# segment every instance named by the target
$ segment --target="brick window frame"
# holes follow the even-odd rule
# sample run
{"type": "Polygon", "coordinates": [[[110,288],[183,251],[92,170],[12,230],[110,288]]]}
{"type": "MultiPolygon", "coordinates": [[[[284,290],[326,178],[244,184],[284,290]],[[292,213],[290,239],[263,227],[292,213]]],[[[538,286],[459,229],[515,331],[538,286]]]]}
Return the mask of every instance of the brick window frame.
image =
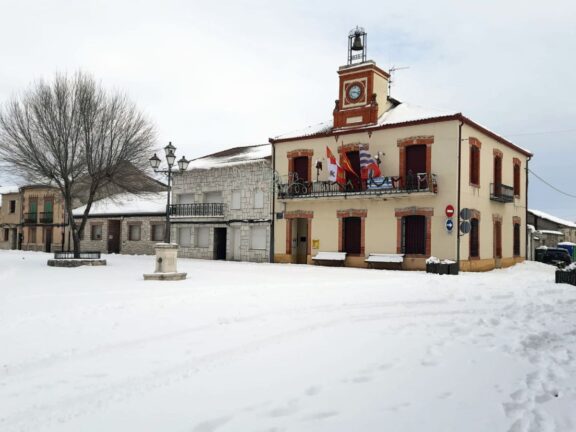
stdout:
{"type": "Polygon", "coordinates": [[[285,243],[286,254],[292,254],[292,219],[296,219],[301,218],[308,220],[307,232],[308,230],[307,254],[311,256],[311,245],[312,221],[314,213],[311,211],[304,211],[297,210],[293,211],[289,211],[285,212],[284,217],[286,220],[286,245],[285,243]]]}
{"type": "Polygon", "coordinates": [[[480,187],[480,178],[481,170],[480,166],[481,160],[481,142],[477,138],[471,137],[469,139],[469,151],[470,155],[469,160],[469,182],[470,186],[476,187],[480,187]]]}
{"type": "Polygon", "coordinates": [[[405,183],[404,174],[406,170],[406,147],[414,145],[426,145],[426,171],[429,175],[431,172],[431,146],[434,142],[434,136],[413,136],[409,137],[403,138],[397,140],[397,145],[399,149],[399,168],[398,175],[402,177],[401,183],[404,188],[405,183]]]}
{"type": "Polygon", "coordinates": [[[397,253],[402,255],[402,218],[406,216],[425,216],[426,220],[426,238],[425,253],[424,255],[418,254],[406,254],[405,257],[427,257],[431,256],[431,218],[434,214],[434,209],[425,207],[409,207],[407,208],[395,209],[395,216],[397,220],[397,253]]]}
{"type": "Polygon", "coordinates": [[[520,159],[516,158],[513,158],[513,183],[514,195],[516,198],[520,198],[521,188],[521,163],[520,159]]]}
{"type": "Polygon", "coordinates": [[[521,254],[521,217],[517,216],[513,216],[512,218],[513,234],[513,256],[518,258],[521,254]],[[516,238],[516,226],[518,226],[518,238],[516,238]]]}
{"type": "Polygon", "coordinates": [[[476,260],[480,259],[481,237],[480,232],[481,212],[475,209],[470,209],[470,215],[471,213],[470,222],[474,219],[478,221],[478,237],[477,241],[478,255],[473,257],[471,253],[472,249],[472,244],[471,235],[469,238],[469,260],[476,260]]]}
{"type": "Polygon", "coordinates": [[[294,150],[287,152],[289,181],[291,180],[291,175],[294,171],[294,159],[298,157],[308,157],[308,178],[310,182],[312,178],[312,159],[314,151],[310,149],[297,149],[299,150],[294,150]]]}
{"type": "Polygon", "coordinates": [[[350,217],[359,217],[361,224],[360,254],[348,254],[351,256],[364,256],[365,252],[365,220],[367,216],[367,209],[349,209],[347,210],[339,210],[335,213],[338,219],[338,251],[343,253],[344,245],[344,223],[343,219],[350,217]]]}

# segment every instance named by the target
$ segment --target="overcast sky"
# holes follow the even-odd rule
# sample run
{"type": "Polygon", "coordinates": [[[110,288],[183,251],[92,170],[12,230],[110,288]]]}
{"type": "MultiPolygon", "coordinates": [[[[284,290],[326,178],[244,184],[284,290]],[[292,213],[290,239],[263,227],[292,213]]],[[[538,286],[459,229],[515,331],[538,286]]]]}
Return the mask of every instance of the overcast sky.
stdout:
{"type": "MultiPolygon", "coordinates": [[[[159,147],[172,140],[178,156],[197,157],[228,147],[268,142],[269,137],[331,119],[334,101],[337,97],[337,67],[346,63],[347,33],[358,24],[368,31],[368,57],[385,70],[393,66],[410,66],[396,73],[392,96],[419,105],[458,111],[535,153],[529,168],[556,187],[575,196],[576,148],[576,2],[570,0],[539,2],[529,0],[437,1],[267,1],[247,0],[225,1],[78,1],[0,0],[0,104],[41,78],[51,79],[55,72],[73,72],[79,69],[92,73],[105,87],[126,92],[157,126],[159,147]]],[[[576,221],[576,198],[566,197],[531,176],[529,206],[576,221]]]]}

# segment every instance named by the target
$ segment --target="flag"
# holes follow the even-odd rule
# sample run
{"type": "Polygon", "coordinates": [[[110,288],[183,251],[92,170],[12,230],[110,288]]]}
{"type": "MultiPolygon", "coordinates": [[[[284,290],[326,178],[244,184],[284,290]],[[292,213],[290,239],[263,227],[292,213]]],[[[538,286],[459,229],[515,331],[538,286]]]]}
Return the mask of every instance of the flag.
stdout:
{"type": "Polygon", "coordinates": [[[340,183],[338,184],[344,185],[346,182],[345,176],[343,168],[339,166],[334,155],[332,153],[328,146],[327,148],[326,146],[327,161],[329,176],[329,181],[340,183]]]}
{"type": "Polygon", "coordinates": [[[358,174],[355,172],[349,159],[346,153],[342,151],[340,161],[342,167],[347,171],[359,178],[358,174]]]}
{"type": "Polygon", "coordinates": [[[374,159],[366,149],[361,148],[359,151],[361,169],[361,173],[362,179],[366,180],[372,177],[380,177],[381,173],[380,169],[378,165],[374,159]]]}

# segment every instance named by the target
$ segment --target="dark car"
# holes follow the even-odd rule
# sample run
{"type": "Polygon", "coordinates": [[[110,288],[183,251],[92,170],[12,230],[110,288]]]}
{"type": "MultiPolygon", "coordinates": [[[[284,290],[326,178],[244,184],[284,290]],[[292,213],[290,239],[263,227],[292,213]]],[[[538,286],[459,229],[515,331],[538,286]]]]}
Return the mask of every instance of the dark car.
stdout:
{"type": "Polygon", "coordinates": [[[556,266],[562,268],[568,265],[572,262],[570,255],[566,249],[558,248],[547,248],[542,255],[541,260],[544,263],[551,264],[556,266]]]}

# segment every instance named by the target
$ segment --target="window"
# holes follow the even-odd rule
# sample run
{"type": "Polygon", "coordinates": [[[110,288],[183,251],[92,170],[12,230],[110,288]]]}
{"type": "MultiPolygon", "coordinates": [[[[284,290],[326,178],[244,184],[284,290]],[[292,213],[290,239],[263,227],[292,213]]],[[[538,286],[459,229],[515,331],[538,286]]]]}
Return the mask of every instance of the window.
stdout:
{"type": "Polygon", "coordinates": [[[513,168],[513,183],[514,195],[518,197],[520,196],[520,163],[515,162],[513,168]]]}
{"type": "Polygon", "coordinates": [[[266,248],[266,231],[267,231],[266,227],[251,227],[250,234],[250,249],[254,249],[265,250],[266,248]]]}
{"type": "Polygon", "coordinates": [[[195,202],[193,193],[187,193],[185,194],[181,194],[177,195],[177,202],[180,204],[191,204],[195,202]]]}
{"type": "Polygon", "coordinates": [[[209,245],[209,228],[207,227],[197,227],[195,230],[195,246],[199,248],[207,248],[209,245]]]}
{"type": "Polygon", "coordinates": [[[128,227],[128,240],[131,241],[139,241],[141,238],[141,225],[139,224],[129,224],[128,227]]]}
{"type": "Polygon", "coordinates": [[[162,241],[164,240],[165,232],[165,224],[161,223],[154,223],[152,224],[151,225],[151,240],[154,241],[162,241]]]}
{"type": "Polygon", "coordinates": [[[358,191],[362,190],[362,182],[360,177],[361,173],[361,169],[359,151],[350,151],[345,153],[346,157],[347,157],[351,167],[355,174],[353,174],[347,170],[345,170],[346,179],[347,185],[347,189],[354,191],[358,191]]]}
{"type": "Polygon", "coordinates": [[[516,256],[520,256],[520,224],[518,223],[514,223],[513,232],[513,255],[516,256]]]}
{"type": "Polygon", "coordinates": [[[222,192],[218,191],[214,191],[212,192],[208,192],[204,193],[204,203],[222,203],[222,192]]]}
{"type": "Polygon", "coordinates": [[[343,238],[342,244],[343,252],[346,252],[350,254],[361,254],[361,217],[347,217],[342,219],[342,227],[343,231],[342,234],[343,238]]]}
{"type": "Polygon", "coordinates": [[[180,227],[182,228],[178,228],[178,243],[180,246],[189,247],[191,246],[191,243],[192,231],[191,227],[180,227]]]}
{"type": "Polygon", "coordinates": [[[264,195],[263,191],[259,190],[256,190],[254,194],[254,208],[263,208],[264,206],[264,195]]]}
{"type": "Polygon", "coordinates": [[[293,166],[292,181],[296,181],[305,183],[309,181],[309,168],[310,164],[309,157],[305,156],[301,156],[293,158],[293,166]]]}
{"type": "Polygon", "coordinates": [[[502,196],[502,156],[497,153],[494,157],[494,194],[497,198],[502,196]]]}
{"type": "Polygon", "coordinates": [[[231,209],[240,209],[241,207],[241,191],[239,190],[233,190],[232,192],[231,209]]]}
{"type": "Polygon", "coordinates": [[[7,228],[6,227],[3,231],[3,241],[5,242],[9,241],[9,229],[7,228]]]}
{"type": "Polygon", "coordinates": [[[402,235],[403,243],[403,252],[406,254],[426,254],[426,216],[415,215],[413,216],[406,216],[402,218],[402,225],[403,231],[402,235]]]}
{"type": "Polygon", "coordinates": [[[91,227],[91,240],[101,240],[102,238],[102,224],[92,224],[91,227]]]}
{"type": "Polygon", "coordinates": [[[470,221],[471,227],[469,241],[469,254],[471,258],[479,258],[479,220],[473,217],[470,221]]]}
{"type": "Polygon", "coordinates": [[[480,148],[475,145],[470,145],[470,176],[469,183],[478,186],[480,185],[480,148]]]}
{"type": "Polygon", "coordinates": [[[494,256],[497,258],[502,258],[502,232],[501,228],[502,224],[500,221],[495,221],[494,224],[494,256]]]}
{"type": "Polygon", "coordinates": [[[9,206],[9,213],[13,214],[14,213],[16,212],[16,202],[15,200],[11,200],[9,206]]]}
{"type": "Polygon", "coordinates": [[[30,227],[29,230],[29,234],[28,243],[36,243],[36,227],[30,227]]]}

